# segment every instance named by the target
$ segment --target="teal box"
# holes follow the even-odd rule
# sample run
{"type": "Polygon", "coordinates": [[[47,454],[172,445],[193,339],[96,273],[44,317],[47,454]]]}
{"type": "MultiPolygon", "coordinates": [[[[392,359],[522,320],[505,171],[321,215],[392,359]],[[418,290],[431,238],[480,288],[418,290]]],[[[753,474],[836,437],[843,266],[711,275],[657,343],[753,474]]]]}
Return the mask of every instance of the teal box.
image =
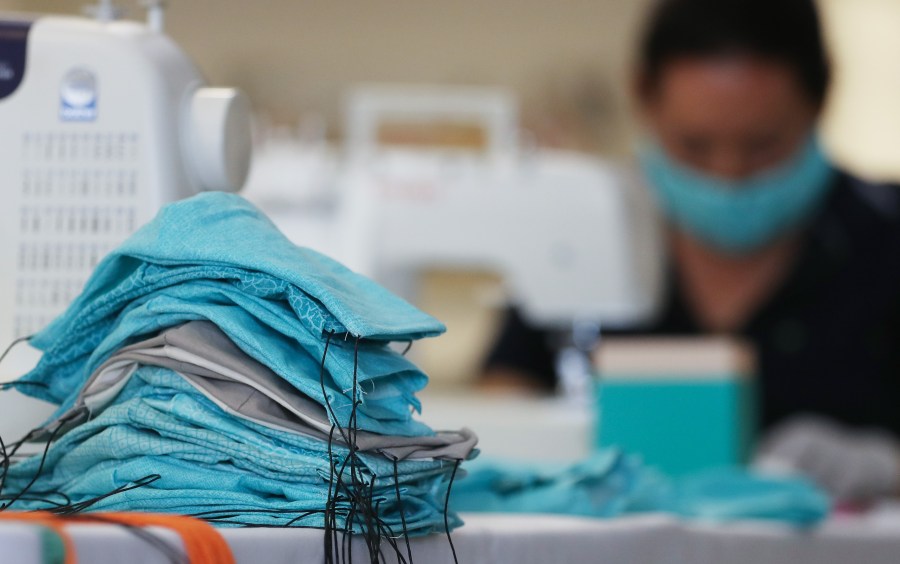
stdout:
{"type": "Polygon", "coordinates": [[[694,370],[686,370],[684,363],[670,361],[673,371],[661,371],[658,362],[668,358],[664,349],[657,353],[663,358],[654,360],[652,347],[644,353],[649,355],[644,361],[624,371],[614,371],[615,366],[607,366],[599,371],[597,444],[601,447],[617,446],[628,452],[639,454],[647,464],[656,467],[672,477],[718,467],[741,465],[748,460],[755,429],[755,397],[753,379],[741,362],[730,362],[727,354],[721,358],[725,363],[698,362],[694,370]],[[654,372],[649,371],[650,365],[656,365],[654,372]],[[713,371],[727,367],[729,371],[713,371]]]}

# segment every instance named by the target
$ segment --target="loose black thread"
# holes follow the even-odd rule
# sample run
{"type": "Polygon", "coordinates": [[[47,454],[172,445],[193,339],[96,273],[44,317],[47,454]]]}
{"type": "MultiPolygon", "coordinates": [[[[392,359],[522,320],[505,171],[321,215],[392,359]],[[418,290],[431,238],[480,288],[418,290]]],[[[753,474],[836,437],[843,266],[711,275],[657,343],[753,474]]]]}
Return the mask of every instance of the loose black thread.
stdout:
{"type": "MultiPolygon", "coordinates": [[[[2,491],[8,475],[8,470],[11,463],[11,460],[23,443],[38,431],[32,430],[22,439],[15,443],[11,443],[12,450],[8,452],[7,447],[0,436],[0,467],[0,499],[2,499],[2,491]]],[[[30,340],[35,335],[29,335],[14,339],[4,350],[0,355],[0,365],[16,345],[30,340]]],[[[20,385],[30,385],[38,387],[48,388],[47,384],[34,382],[9,382],[0,384],[0,391],[4,391],[20,385]]],[[[13,497],[9,503],[0,504],[0,511],[4,510],[14,501],[26,493],[23,490],[18,497],[13,497]]],[[[44,459],[49,448],[49,440],[47,446],[44,452],[44,459]]],[[[43,458],[41,462],[41,468],[43,465],[43,458]]],[[[32,483],[37,479],[36,476],[32,483]]]]}
{"type": "Polygon", "coordinates": [[[7,475],[11,457],[8,455],[6,446],[1,436],[0,438],[0,461],[0,496],[2,496],[2,491],[7,475]]]}
{"type": "Polygon", "coordinates": [[[10,389],[17,388],[21,386],[29,386],[44,389],[49,389],[49,387],[46,383],[40,382],[17,381],[0,384],[0,391],[4,391],[10,389]]]}
{"type": "MultiPolygon", "coordinates": [[[[354,345],[354,361],[350,417],[346,427],[339,425],[339,419],[328,397],[325,381],[327,355],[335,332],[326,332],[326,341],[320,368],[320,384],[327,412],[332,422],[328,438],[329,480],[327,504],[324,512],[325,534],[323,539],[326,564],[339,564],[343,562],[352,562],[353,554],[352,537],[354,526],[358,527],[366,547],[370,563],[386,562],[385,544],[391,548],[398,562],[402,564],[414,564],[400,488],[398,460],[393,458],[393,474],[396,500],[402,528],[401,533],[406,549],[404,554],[398,541],[398,537],[387,523],[380,518],[380,504],[373,504],[374,490],[378,477],[366,471],[360,458],[357,437],[359,431],[358,410],[362,403],[358,396],[359,383],[358,376],[360,338],[356,337],[354,345]],[[335,456],[333,444],[337,433],[349,449],[349,453],[342,461],[335,456]],[[339,526],[338,516],[343,517],[343,527],[339,526]]],[[[443,512],[445,533],[453,555],[454,563],[458,564],[458,558],[450,531],[449,516],[449,502],[453,484],[462,460],[455,460],[449,479],[443,512]]]]}
{"type": "MultiPolygon", "coordinates": [[[[0,512],[10,509],[13,504],[20,500],[41,501],[51,506],[45,511],[64,516],[73,515],[84,511],[103,500],[122,493],[150,485],[162,477],[158,474],[152,474],[116,488],[104,494],[76,503],[72,503],[68,495],[61,492],[54,492],[49,495],[57,495],[65,499],[65,503],[59,503],[46,497],[28,496],[27,494],[42,474],[50,448],[58,433],[65,425],[67,418],[60,420],[46,441],[37,470],[27,485],[17,494],[2,496],[2,490],[8,469],[8,456],[4,461],[4,470],[0,486],[0,501],[5,502],[0,505],[0,512]]],[[[23,440],[18,442],[10,457],[15,453],[15,449],[26,442],[27,438],[40,430],[32,430],[23,440]]]]}
{"type": "MultiPolygon", "coordinates": [[[[148,485],[161,478],[159,474],[153,474],[117,488],[105,494],[73,504],[71,498],[63,492],[53,492],[43,496],[29,495],[30,491],[42,474],[50,448],[56,438],[72,417],[77,417],[79,413],[73,413],[68,417],[60,419],[47,437],[38,467],[34,475],[22,490],[14,494],[3,495],[3,489],[6,483],[10,466],[19,449],[38,433],[45,432],[43,428],[32,429],[23,438],[7,445],[0,436],[0,512],[8,510],[18,501],[40,502],[48,507],[44,511],[63,517],[105,522],[117,525],[156,549],[172,564],[184,564],[188,562],[186,555],[180,552],[174,547],[148,530],[137,526],[95,516],[77,515],[98,503],[113,496],[148,485]],[[49,496],[57,496],[61,499],[53,499],[49,496]]],[[[30,386],[41,389],[49,389],[48,384],[41,382],[15,381],[0,384],[0,391],[30,386]]],[[[15,346],[31,339],[33,335],[14,339],[0,355],[1,364],[15,346]]]]}
{"type": "MultiPolygon", "coordinates": [[[[68,418],[63,418],[57,422],[56,426],[50,433],[46,441],[37,470],[28,483],[19,493],[14,495],[9,501],[0,505],[0,513],[10,507],[24,495],[25,495],[41,476],[52,442],[68,420],[68,418]]],[[[0,495],[2,495],[2,489],[6,481],[9,465],[9,460],[28,439],[40,430],[32,430],[20,441],[16,445],[4,461],[3,475],[0,479],[0,495]]]]}
{"type": "Polygon", "coordinates": [[[126,492],[147,486],[161,479],[161,475],[157,474],[151,474],[144,477],[119,487],[105,494],[74,504],[54,510],[53,512],[63,515],[71,515],[83,512],[101,501],[126,492]]]}
{"type": "MultiPolygon", "coordinates": [[[[86,510],[104,499],[151,484],[162,477],[158,474],[151,474],[115,489],[105,494],[76,503],[72,503],[71,498],[62,492],[55,492],[48,495],[57,495],[65,500],[61,503],[46,497],[27,495],[42,473],[49,449],[59,430],[63,428],[68,420],[62,419],[47,439],[38,469],[28,484],[19,492],[13,495],[0,496],[0,512],[7,510],[18,501],[38,501],[49,506],[45,511],[63,517],[69,518],[86,510]]],[[[187,563],[186,556],[177,552],[175,548],[145,529],[113,520],[106,520],[92,515],[93,520],[107,522],[121,526],[136,537],[156,548],[173,564],[187,563]]],[[[12,453],[8,456],[0,438],[3,455],[3,478],[0,482],[0,491],[5,480],[10,458],[16,449],[39,430],[33,430],[17,443],[12,453]]],[[[85,515],[77,515],[81,519],[85,515]]]]}
{"type": "MultiPolygon", "coordinates": [[[[20,440],[10,444],[10,451],[0,436],[0,512],[11,508],[17,501],[37,501],[49,506],[45,511],[62,516],[71,516],[84,511],[103,500],[116,495],[148,485],[161,478],[159,474],[153,474],[117,488],[105,494],[73,504],[71,498],[63,492],[52,492],[46,496],[60,496],[62,502],[46,497],[29,495],[29,492],[42,474],[50,448],[59,433],[71,419],[79,417],[80,413],[74,412],[68,416],[58,420],[56,426],[48,435],[37,470],[27,485],[18,493],[10,495],[3,495],[3,489],[7,479],[10,465],[20,447],[28,442],[35,435],[45,431],[41,428],[31,430],[20,440]]],[[[126,528],[136,536],[157,547],[174,563],[179,564],[186,561],[185,556],[177,553],[171,546],[144,529],[112,521],[126,528]]],[[[15,381],[0,384],[0,391],[29,386],[42,389],[49,389],[49,385],[43,382],[15,381]]],[[[0,364],[16,345],[31,340],[35,335],[31,335],[14,339],[0,355],[0,364]]]]}
{"type": "MultiPolygon", "coordinates": [[[[363,473],[364,466],[359,458],[357,413],[362,402],[358,397],[358,373],[360,336],[355,338],[351,413],[346,430],[337,424],[338,419],[328,397],[324,382],[326,358],[334,331],[329,331],[327,335],[320,371],[320,382],[326,407],[332,421],[328,442],[328,452],[330,464],[328,500],[324,510],[307,511],[285,510],[258,510],[269,515],[285,513],[298,513],[284,526],[294,526],[298,521],[320,513],[324,516],[326,564],[352,561],[352,534],[354,524],[359,525],[372,563],[386,562],[382,541],[386,541],[401,564],[413,564],[409,535],[400,493],[397,460],[393,460],[395,489],[402,526],[401,534],[406,544],[406,558],[402,553],[391,528],[379,516],[379,505],[372,502],[377,475],[370,475],[367,480],[363,473]],[[337,473],[333,447],[335,429],[339,432],[349,451],[337,473]],[[343,517],[344,525],[340,542],[337,537],[339,517],[343,517]],[[349,467],[350,487],[344,482],[344,474],[349,467]],[[337,554],[341,555],[340,560],[334,560],[337,554]]],[[[20,500],[41,501],[51,506],[48,510],[59,515],[76,515],[112,496],[148,485],[161,478],[159,474],[153,474],[94,498],[73,504],[70,498],[61,492],[56,494],[65,499],[63,504],[50,499],[26,495],[42,473],[50,447],[68,419],[59,420],[48,436],[36,473],[23,490],[13,496],[2,496],[2,489],[7,477],[10,462],[20,447],[41,429],[32,430],[21,440],[11,444],[10,452],[0,437],[0,465],[2,469],[0,480],[0,511],[7,509],[20,500]]],[[[208,521],[218,523],[253,525],[234,518],[255,511],[248,510],[222,510],[194,515],[208,521]]],[[[456,563],[457,557],[450,533],[448,512],[450,493],[460,461],[456,461],[449,481],[444,510],[445,531],[456,563]]],[[[133,533],[164,551],[172,547],[139,527],[125,526],[133,533]]],[[[48,389],[47,384],[39,382],[11,382],[0,385],[0,390],[27,385],[48,389]]],[[[17,338],[0,355],[1,363],[14,346],[34,336],[17,338]]],[[[173,563],[182,561],[183,555],[171,552],[166,554],[173,563]]],[[[406,355],[413,345],[411,340],[401,354],[406,355]]]]}
{"type": "Polygon", "coordinates": [[[11,461],[20,447],[28,442],[30,438],[39,433],[44,432],[43,428],[34,429],[28,432],[21,440],[11,443],[12,449],[8,451],[4,442],[0,437],[0,469],[0,512],[10,509],[12,505],[18,501],[39,501],[49,506],[46,511],[61,515],[73,515],[84,511],[103,500],[119,494],[149,485],[161,478],[160,474],[152,474],[139,479],[114,489],[104,494],[76,503],[72,503],[71,498],[63,492],[52,492],[46,495],[57,495],[65,500],[61,503],[48,497],[33,496],[28,493],[43,473],[49,450],[60,431],[65,427],[69,420],[81,416],[76,411],[58,421],[46,439],[37,470],[25,487],[17,493],[4,495],[3,490],[6,482],[11,461]]]}
{"type": "MultiPolygon", "coordinates": [[[[53,512],[54,509],[63,508],[71,504],[71,498],[62,492],[54,492],[47,495],[56,495],[64,499],[62,502],[45,497],[26,495],[19,497],[20,501],[34,501],[43,503],[50,508],[45,511],[53,512]]],[[[3,496],[0,501],[12,499],[13,496],[3,496]]]]}
{"type": "Polygon", "coordinates": [[[360,337],[354,337],[354,360],[350,415],[346,426],[340,425],[338,417],[330,400],[325,386],[326,360],[334,335],[334,331],[326,333],[325,347],[320,367],[320,384],[326,409],[332,422],[328,438],[329,484],[324,521],[325,534],[323,539],[326,564],[336,564],[353,561],[353,529],[357,526],[372,564],[387,561],[384,551],[385,543],[390,546],[400,564],[412,564],[410,550],[404,555],[395,539],[393,531],[379,516],[379,507],[373,504],[374,490],[378,477],[368,471],[359,456],[360,451],[357,440],[359,430],[358,421],[358,410],[361,405],[358,376],[360,337]],[[337,433],[350,451],[342,461],[335,456],[333,442],[337,433]],[[339,524],[339,516],[343,518],[343,528],[339,524]]]}
{"type": "Polygon", "coordinates": [[[444,522],[446,535],[452,552],[454,563],[458,564],[458,560],[455,548],[452,539],[450,531],[448,514],[450,497],[452,486],[458,469],[461,462],[460,460],[456,460],[450,478],[446,494],[444,510],[444,522]]]}
{"type": "Polygon", "coordinates": [[[15,346],[23,342],[31,340],[35,335],[29,335],[14,339],[6,348],[2,354],[0,354],[0,364],[2,362],[15,346]]]}
{"type": "MultiPolygon", "coordinates": [[[[9,448],[0,436],[0,512],[10,509],[17,501],[35,501],[49,506],[44,510],[53,514],[70,517],[87,509],[99,502],[115,495],[148,485],[161,478],[159,474],[153,474],[117,488],[105,494],[74,504],[70,497],[62,492],[53,492],[46,495],[62,498],[62,502],[46,497],[29,495],[29,492],[42,474],[50,448],[59,433],[70,419],[79,415],[73,412],[70,416],[59,420],[47,437],[38,467],[34,475],[26,486],[16,494],[6,495],[2,493],[8,477],[9,468],[18,450],[38,433],[43,432],[42,428],[30,430],[22,439],[9,444],[9,448]]],[[[109,522],[123,527],[133,535],[160,551],[172,564],[183,564],[187,562],[186,555],[180,553],[173,547],[144,528],[118,522],[114,520],[106,520],[93,516],[92,520],[109,522]]],[[[0,384],[0,391],[26,386],[48,390],[48,384],[41,382],[15,381],[0,384]]],[[[7,357],[9,352],[18,344],[29,340],[34,336],[26,336],[14,340],[0,355],[0,364],[7,357]]]]}
{"type": "Polygon", "coordinates": [[[401,493],[400,492],[399,481],[398,462],[396,457],[392,458],[393,464],[396,499],[401,519],[403,537],[405,541],[409,562],[412,563],[412,556],[405,516],[405,510],[403,506],[401,493]]]}
{"type": "MultiPolygon", "coordinates": [[[[359,457],[358,436],[358,410],[360,406],[358,373],[360,337],[355,339],[352,397],[352,405],[347,427],[337,425],[338,417],[328,397],[324,383],[326,358],[334,332],[330,332],[327,337],[321,368],[320,382],[327,410],[332,420],[328,443],[329,463],[329,490],[328,501],[324,510],[310,511],[283,510],[259,510],[270,515],[285,513],[295,514],[285,526],[295,526],[297,522],[317,514],[324,515],[325,529],[326,563],[352,562],[352,535],[354,526],[359,526],[371,563],[386,562],[383,542],[392,548],[400,564],[413,564],[406,521],[399,489],[399,473],[394,459],[394,479],[406,550],[403,554],[389,525],[379,517],[379,506],[372,503],[377,475],[368,475],[359,457]],[[350,450],[339,466],[332,448],[336,430],[350,450]],[[339,527],[339,520],[343,521],[343,527],[339,527]]],[[[0,500],[6,501],[0,508],[5,510],[19,500],[44,501],[53,513],[69,516],[78,514],[108,498],[152,483],[161,478],[156,473],[91,499],[73,504],[69,498],[60,493],[64,502],[27,495],[43,472],[50,446],[68,421],[64,419],[58,422],[48,436],[36,474],[23,490],[12,496],[2,496],[2,486],[5,481],[10,461],[21,445],[26,443],[42,429],[33,430],[21,440],[10,445],[11,450],[0,440],[3,472],[0,478],[0,500]]],[[[253,526],[237,518],[253,511],[231,509],[195,515],[214,523],[253,526]]],[[[47,384],[36,382],[14,382],[4,386],[30,385],[47,388],[47,384]]],[[[141,535],[145,536],[143,529],[130,527],[141,535]]],[[[445,507],[445,527],[449,528],[445,507]]],[[[6,356],[13,343],[3,354],[0,359],[6,356]]],[[[408,352],[411,342],[404,353],[408,352]]]]}
{"type": "MultiPolygon", "coordinates": [[[[63,492],[51,492],[46,496],[58,496],[64,501],[60,502],[49,497],[29,495],[30,490],[42,475],[51,446],[59,434],[71,420],[80,417],[82,413],[75,411],[56,421],[56,425],[49,433],[45,442],[37,470],[25,487],[19,493],[4,495],[3,490],[7,480],[10,466],[19,449],[36,435],[46,432],[45,428],[32,429],[23,438],[7,445],[0,436],[0,512],[11,508],[18,501],[37,501],[48,505],[47,511],[55,514],[69,516],[82,512],[99,502],[110,497],[151,484],[161,477],[157,474],[152,474],[117,488],[105,494],[73,504],[71,498],[63,492]]],[[[45,389],[50,387],[44,382],[13,381],[0,385],[0,391],[23,386],[29,386],[45,389]]],[[[14,339],[0,354],[0,364],[15,346],[32,339],[33,335],[14,339]]]]}

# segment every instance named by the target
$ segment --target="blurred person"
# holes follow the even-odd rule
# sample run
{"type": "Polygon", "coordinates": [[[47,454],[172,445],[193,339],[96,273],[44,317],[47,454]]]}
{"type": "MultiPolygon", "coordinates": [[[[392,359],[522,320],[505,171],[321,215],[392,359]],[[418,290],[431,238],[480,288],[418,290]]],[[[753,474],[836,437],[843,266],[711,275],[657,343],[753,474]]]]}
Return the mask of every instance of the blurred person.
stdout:
{"type": "MultiPolygon", "coordinates": [[[[822,150],[815,128],[826,98],[830,69],[813,0],[663,0],[656,6],[643,33],[633,95],[646,132],[638,157],[645,179],[668,223],[669,270],[665,303],[659,317],[636,333],[656,335],[730,334],[753,343],[758,355],[761,430],[766,433],[757,459],[763,465],[808,473],[841,500],[865,500],[900,490],[900,218],[900,196],[894,187],[867,183],[836,167],[822,150]]],[[[512,309],[485,364],[484,387],[551,390],[555,386],[552,336],[528,326],[512,309]]]]}

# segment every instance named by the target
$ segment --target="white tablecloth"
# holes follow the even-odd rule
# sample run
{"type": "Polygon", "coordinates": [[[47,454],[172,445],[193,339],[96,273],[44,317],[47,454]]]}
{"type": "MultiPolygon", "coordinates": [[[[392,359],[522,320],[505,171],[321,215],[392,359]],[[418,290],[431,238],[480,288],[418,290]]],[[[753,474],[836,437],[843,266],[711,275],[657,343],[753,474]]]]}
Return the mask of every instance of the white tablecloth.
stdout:
{"type": "MultiPolygon", "coordinates": [[[[550,516],[484,515],[465,515],[466,525],[452,534],[460,563],[538,564],[561,562],[634,563],[710,563],[871,564],[900,562],[900,512],[890,511],[849,518],[834,518],[814,531],[796,532],[777,526],[758,523],[719,525],[686,524],[665,516],[651,515],[602,521],[550,516]]],[[[255,564],[322,563],[324,554],[322,531],[291,529],[223,529],[223,533],[239,563],[255,564]]],[[[68,529],[74,541],[80,562],[93,563],[163,564],[169,561],[160,551],[124,529],[108,525],[69,525],[68,529]]],[[[28,564],[40,562],[40,538],[31,527],[0,522],[0,561],[28,564]]],[[[424,564],[453,563],[451,552],[445,535],[412,540],[414,561],[424,564]]],[[[180,543],[175,533],[152,527],[154,535],[176,546],[180,543]]],[[[365,562],[363,545],[354,544],[355,562],[365,562]]]]}

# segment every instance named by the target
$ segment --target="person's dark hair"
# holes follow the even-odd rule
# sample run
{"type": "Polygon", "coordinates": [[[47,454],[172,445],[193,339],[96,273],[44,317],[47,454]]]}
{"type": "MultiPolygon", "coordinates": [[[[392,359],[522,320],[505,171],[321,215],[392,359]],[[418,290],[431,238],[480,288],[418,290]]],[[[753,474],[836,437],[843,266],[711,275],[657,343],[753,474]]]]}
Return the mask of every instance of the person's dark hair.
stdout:
{"type": "Polygon", "coordinates": [[[785,64],[791,68],[814,103],[821,105],[825,98],[830,76],[829,62],[823,43],[818,13],[813,0],[659,0],[644,31],[639,50],[639,69],[641,73],[643,94],[652,93],[665,65],[674,59],[685,57],[709,57],[732,54],[746,54],[785,64]]]}

